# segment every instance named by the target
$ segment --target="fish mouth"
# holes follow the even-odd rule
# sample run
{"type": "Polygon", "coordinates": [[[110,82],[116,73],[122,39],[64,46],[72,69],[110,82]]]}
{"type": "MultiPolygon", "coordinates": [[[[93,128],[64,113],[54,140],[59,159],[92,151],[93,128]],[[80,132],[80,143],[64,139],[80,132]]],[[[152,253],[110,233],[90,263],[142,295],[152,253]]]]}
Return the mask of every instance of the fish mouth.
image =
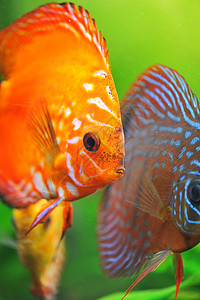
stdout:
{"type": "Polygon", "coordinates": [[[124,174],[125,170],[125,168],[123,167],[119,167],[115,169],[116,173],[122,175],[124,174]]]}
{"type": "Polygon", "coordinates": [[[110,170],[107,171],[106,173],[107,173],[105,177],[105,181],[107,181],[107,183],[110,183],[115,181],[122,177],[125,171],[125,168],[123,167],[117,167],[117,168],[110,170]]]}
{"type": "Polygon", "coordinates": [[[92,176],[88,176],[83,173],[82,173],[81,177],[90,185],[90,187],[94,186],[94,188],[97,184],[101,186],[102,183],[102,187],[119,179],[124,175],[125,169],[124,167],[117,167],[114,169],[109,169],[103,170],[98,174],[92,176]],[[101,181],[101,185],[100,183],[101,181]]]}

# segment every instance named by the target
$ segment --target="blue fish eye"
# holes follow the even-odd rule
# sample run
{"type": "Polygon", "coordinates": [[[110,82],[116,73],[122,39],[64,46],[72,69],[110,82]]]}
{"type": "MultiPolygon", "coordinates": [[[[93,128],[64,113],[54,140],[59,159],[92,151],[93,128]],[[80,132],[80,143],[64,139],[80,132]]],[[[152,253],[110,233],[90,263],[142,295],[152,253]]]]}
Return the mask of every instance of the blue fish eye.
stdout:
{"type": "Polygon", "coordinates": [[[195,180],[193,181],[189,184],[188,189],[187,191],[189,200],[194,204],[200,204],[200,181],[195,180]]]}

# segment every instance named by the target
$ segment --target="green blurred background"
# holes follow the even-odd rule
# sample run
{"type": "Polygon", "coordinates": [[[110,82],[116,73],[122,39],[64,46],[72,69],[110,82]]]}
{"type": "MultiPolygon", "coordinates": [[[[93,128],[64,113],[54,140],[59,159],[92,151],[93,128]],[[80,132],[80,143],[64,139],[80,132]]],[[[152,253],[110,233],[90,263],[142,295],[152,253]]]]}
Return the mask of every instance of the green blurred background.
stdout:
{"type": "MultiPolygon", "coordinates": [[[[122,98],[127,89],[139,73],[152,64],[159,63],[166,65],[175,69],[184,76],[195,94],[200,98],[200,0],[194,0],[91,0],[80,0],[73,2],[86,8],[95,19],[98,27],[102,32],[107,41],[112,71],[119,97],[122,98]]],[[[101,272],[98,257],[96,234],[96,223],[98,208],[98,204],[102,192],[78,201],[74,205],[74,225],[67,233],[68,260],[63,275],[57,300],[92,300],[96,299],[107,300],[118,300],[134,279],[112,280],[107,280],[101,272]]],[[[29,292],[29,272],[21,266],[11,239],[6,236],[14,237],[14,232],[11,223],[11,210],[1,203],[0,205],[0,300],[29,300],[34,299],[29,292]]],[[[154,272],[147,276],[135,289],[134,293],[129,294],[127,299],[174,299],[175,284],[173,267],[170,256],[165,263],[154,272]]],[[[200,246],[197,247],[183,254],[185,273],[178,299],[200,299],[200,246]]],[[[0,0],[0,28],[7,26],[17,18],[47,1],[33,0],[0,0]]]]}

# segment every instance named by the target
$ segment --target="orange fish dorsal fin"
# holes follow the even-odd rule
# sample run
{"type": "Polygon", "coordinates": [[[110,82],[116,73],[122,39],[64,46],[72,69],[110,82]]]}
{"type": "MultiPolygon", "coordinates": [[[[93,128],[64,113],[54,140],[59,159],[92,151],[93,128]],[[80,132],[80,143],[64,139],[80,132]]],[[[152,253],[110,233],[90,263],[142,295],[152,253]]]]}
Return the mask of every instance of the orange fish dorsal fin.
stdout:
{"type": "Polygon", "coordinates": [[[95,21],[90,16],[87,10],[85,10],[81,7],[77,8],[73,3],[65,3],[61,4],[55,3],[49,3],[38,8],[33,11],[26,14],[4,29],[0,31],[0,73],[7,79],[12,70],[15,60],[16,54],[23,45],[30,43],[35,36],[39,35],[43,35],[56,30],[61,30],[73,32],[76,35],[80,35],[85,37],[96,46],[107,66],[109,66],[108,53],[106,46],[106,42],[101,33],[98,32],[95,21]]]}

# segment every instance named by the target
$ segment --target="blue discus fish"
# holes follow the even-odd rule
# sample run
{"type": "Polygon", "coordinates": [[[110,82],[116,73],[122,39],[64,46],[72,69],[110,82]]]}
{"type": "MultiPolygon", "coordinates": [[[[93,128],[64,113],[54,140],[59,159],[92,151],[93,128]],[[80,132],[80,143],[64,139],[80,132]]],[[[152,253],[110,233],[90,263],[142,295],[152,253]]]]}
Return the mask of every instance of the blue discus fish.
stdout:
{"type": "Polygon", "coordinates": [[[131,87],[123,102],[122,111],[126,142],[126,167],[127,171],[124,177],[109,186],[101,202],[98,231],[100,255],[103,269],[107,277],[116,277],[129,276],[138,272],[143,268],[141,273],[126,294],[146,275],[157,268],[166,258],[172,252],[174,257],[176,284],[176,299],[183,274],[183,266],[181,253],[197,245],[200,240],[200,108],[198,100],[183,77],[174,70],[161,65],[155,65],[142,74],[131,87]]]}

